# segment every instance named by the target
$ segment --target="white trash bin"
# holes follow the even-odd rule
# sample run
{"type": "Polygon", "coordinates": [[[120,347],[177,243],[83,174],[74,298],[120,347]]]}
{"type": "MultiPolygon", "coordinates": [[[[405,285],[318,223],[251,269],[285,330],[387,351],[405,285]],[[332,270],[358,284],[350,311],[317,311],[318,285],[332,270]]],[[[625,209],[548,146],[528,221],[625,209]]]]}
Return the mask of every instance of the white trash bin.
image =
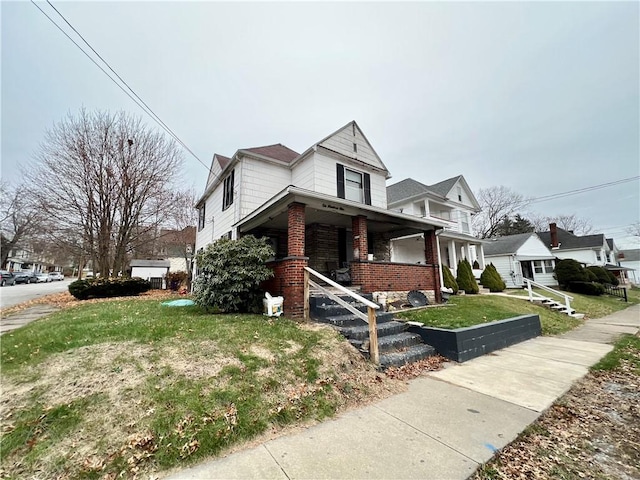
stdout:
{"type": "Polygon", "coordinates": [[[267,292],[265,292],[265,297],[263,300],[263,315],[271,317],[275,316],[278,317],[283,314],[283,300],[284,300],[282,296],[273,297],[267,292]]]}

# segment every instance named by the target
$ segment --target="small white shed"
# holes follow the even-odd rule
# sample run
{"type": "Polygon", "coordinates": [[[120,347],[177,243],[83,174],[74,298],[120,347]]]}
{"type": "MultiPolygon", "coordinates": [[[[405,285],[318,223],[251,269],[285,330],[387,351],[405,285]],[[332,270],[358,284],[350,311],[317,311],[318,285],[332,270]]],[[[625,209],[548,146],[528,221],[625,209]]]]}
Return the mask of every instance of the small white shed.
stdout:
{"type": "Polygon", "coordinates": [[[166,289],[166,276],[169,271],[171,263],[169,260],[153,260],[135,259],[130,261],[131,271],[131,277],[138,277],[150,281],[152,284],[152,288],[161,289],[166,289]]]}

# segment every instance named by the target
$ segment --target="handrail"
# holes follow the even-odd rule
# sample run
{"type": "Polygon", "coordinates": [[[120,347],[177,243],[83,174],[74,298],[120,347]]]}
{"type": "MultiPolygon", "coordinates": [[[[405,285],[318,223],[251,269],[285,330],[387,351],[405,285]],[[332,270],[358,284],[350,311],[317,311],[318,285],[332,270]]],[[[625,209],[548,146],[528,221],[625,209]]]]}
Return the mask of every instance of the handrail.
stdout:
{"type": "Polygon", "coordinates": [[[309,300],[310,294],[309,285],[320,290],[340,305],[356,315],[368,324],[369,334],[369,352],[371,360],[374,364],[379,365],[379,350],[377,334],[377,321],[375,311],[381,307],[379,305],[361,296],[308,267],[304,267],[304,317],[308,322],[310,315],[309,300]],[[327,283],[357,301],[367,306],[367,315],[357,309],[342,299],[314,281],[310,280],[310,274],[327,283]]]}
{"type": "Polygon", "coordinates": [[[571,310],[570,301],[574,299],[574,297],[558,291],[534,281],[526,278],[525,277],[524,281],[527,285],[529,296],[529,301],[533,301],[533,296],[540,297],[544,297],[537,293],[532,291],[532,286],[534,286],[555,295],[563,297],[565,302],[565,306],[568,312],[572,311],[571,310]]]}

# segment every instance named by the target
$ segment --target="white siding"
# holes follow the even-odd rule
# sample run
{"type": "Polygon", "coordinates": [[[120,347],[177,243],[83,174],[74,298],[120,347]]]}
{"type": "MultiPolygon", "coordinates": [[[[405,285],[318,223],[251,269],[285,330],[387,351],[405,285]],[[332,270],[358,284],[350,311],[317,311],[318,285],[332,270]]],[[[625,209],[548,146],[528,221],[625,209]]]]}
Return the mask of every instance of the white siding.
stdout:
{"type": "Polygon", "coordinates": [[[360,160],[373,166],[380,168],[384,168],[383,164],[363,135],[361,131],[355,125],[355,133],[353,124],[351,123],[344,128],[322,142],[319,145],[348,157],[360,160]],[[354,151],[354,142],[356,145],[356,151],[354,151]]]}
{"type": "Polygon", "coordinates": [[[292,177],[294,181],[294,185],[302,188],[306,188],[324,194],[337,197],[337,183],[336,164],[341,163],[351,169],[370,174],[371,186],[371,200],[372,206],[386,208],[386,180],[384,175],[379,173],[365,170],[361,167],[353,166],[321,154],[317,152],[313,152],[305,161],[295,166],[292,177]],[[304,180],[304,184],[297,183],[304,180]],[[300,167],[304,169],[298,172],[300,167]],[[313,175],[308,174],[312,171],[313,175]]]}
{"type": "Polygon", "coordinates": [[[485,261],[487,265],[492,263],[506,284],[507,288],[519,288],[523,285],[521,268],[519,262],[515,261],[510,255],[492,256],[485,256],[485,261]],[[510,274],[514,271],[514,275],[510,274]]]}
{"type": "Polygon", "coordinates": [[[581,263],[584,263],[588,265],[592,265],[603,264],[603,262],[596,262],[596,255],[594,250],[571,250],[567,251],[553,250],[552,248],[551,253],[561,259],[573,259],[581,263]]]}
{"type": "Polygon", "coordinates": [[[554,277],[553,273],[535,273],[535,270],[534,272],[534,281],[546,286],[557,286],[558,284],[557,280],[554,277]]]}
{"type": "MultiPolygon", "coordinates": [[[[196,239],[196,251],[204,247],[213,241],[218,239],[223,235],[230,231],[233,224],[239,220],[239,208],[238,187],[242,174],[241,163],[235,165],[234,184],[234,202],[230,207],[223,211],[222,209],[224,182],[220,182],[216,187],[210,196],[206,199],[205,214],[205,224],[203,229],[197,232],[196,239]]],[[[228,170],[227,175],[232,170],[228,170]]],[[[235,239],[235,232],[233,234],[235,239]]]]}
{"type": "Polygon", "coordinates": [[[286,166],[281,166],[249,158],[242,158],[242,176],[236,175],[237,190],[240,189],[239,201],[241,202],[240,207],[240,219],[248,215],[286,187],[292,183],[291,170],[286,166]]]}
{"type": "Polygon", "coordinates": [[[147,280],[151,278],[165,278],[167,271],[167,267],[132,267],[131,277],[139,277],[147,280]]]}
{"type": "Polygon", "coordinates": [[[545,257],[553,256],[553,255],[541,240],[536,235],[532,235],[525,242],[518,250],[518,255],[534,256],[545,257]]]}
{"type": "Polygon", "coordinates": [[[627,277],[632,283],[636,284],[640,284],[640,261],[620,260],[619,262],[620,266],[633,269],[634,270],[626,272],[627,277]]]}
{"type": "Polygon", "coordinates": [[[187,267],[185,258],[181,257],[171,257],[167,259],[170,261],[170,265],[169,270],[171,272],[178,272],[180,271],[185,272],[187,271],[187,267]]]}

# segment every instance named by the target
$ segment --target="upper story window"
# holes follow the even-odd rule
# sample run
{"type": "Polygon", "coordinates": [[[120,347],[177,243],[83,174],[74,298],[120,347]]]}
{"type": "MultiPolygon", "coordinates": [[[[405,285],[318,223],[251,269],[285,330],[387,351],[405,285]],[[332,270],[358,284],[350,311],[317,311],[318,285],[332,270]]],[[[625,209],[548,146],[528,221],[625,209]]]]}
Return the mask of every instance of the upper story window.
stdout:
{"type": "Polygon", "coordinates": [[[465,233],[470,233],[470,231],[469,216],[467,212],[460,212],[461,230],[465,233]]]}
{"type": "Polygon", "coordinates": [[[223,200],[223,204],[222,209],[224,210],[228,208],[229,206],[233,204],[234,182],[234,170],[232,170],[230,174],[226,177],[224,181],[223,200]]]}
{"type": "Polygon", "coordinates": [[[427,213],[426,212],[426,207],[424,201],[422,202],[416,202],[414,205],[414,214],[418,214],[422,217],[426,217],[427,213]]]}
{"type": "Polygon", "coordinates": [[[205,209],[206,203],[202,205],[202,206],[198,211],[198,231],[199,231],[203,229],[205,224],[205,209]]]}
{"type": "Polygon", "coordinates": [[[601,251],[599,250],[597,251],[596,252],[596,257],[597,261],[602,261],[601,251]]]}
{"type": "Polygon", "coordinates": [[[368,173],[361,172],[347,168],[343,165],[337,163],[337,197],[371,205],[370,176],[368,173]]]}
{"type": "Polygon", "coordinates": [[[461,202],[463,201],[462,194],[462,189],[459,185],[457,188],[457,193],[458,201],[461,202]]]}

